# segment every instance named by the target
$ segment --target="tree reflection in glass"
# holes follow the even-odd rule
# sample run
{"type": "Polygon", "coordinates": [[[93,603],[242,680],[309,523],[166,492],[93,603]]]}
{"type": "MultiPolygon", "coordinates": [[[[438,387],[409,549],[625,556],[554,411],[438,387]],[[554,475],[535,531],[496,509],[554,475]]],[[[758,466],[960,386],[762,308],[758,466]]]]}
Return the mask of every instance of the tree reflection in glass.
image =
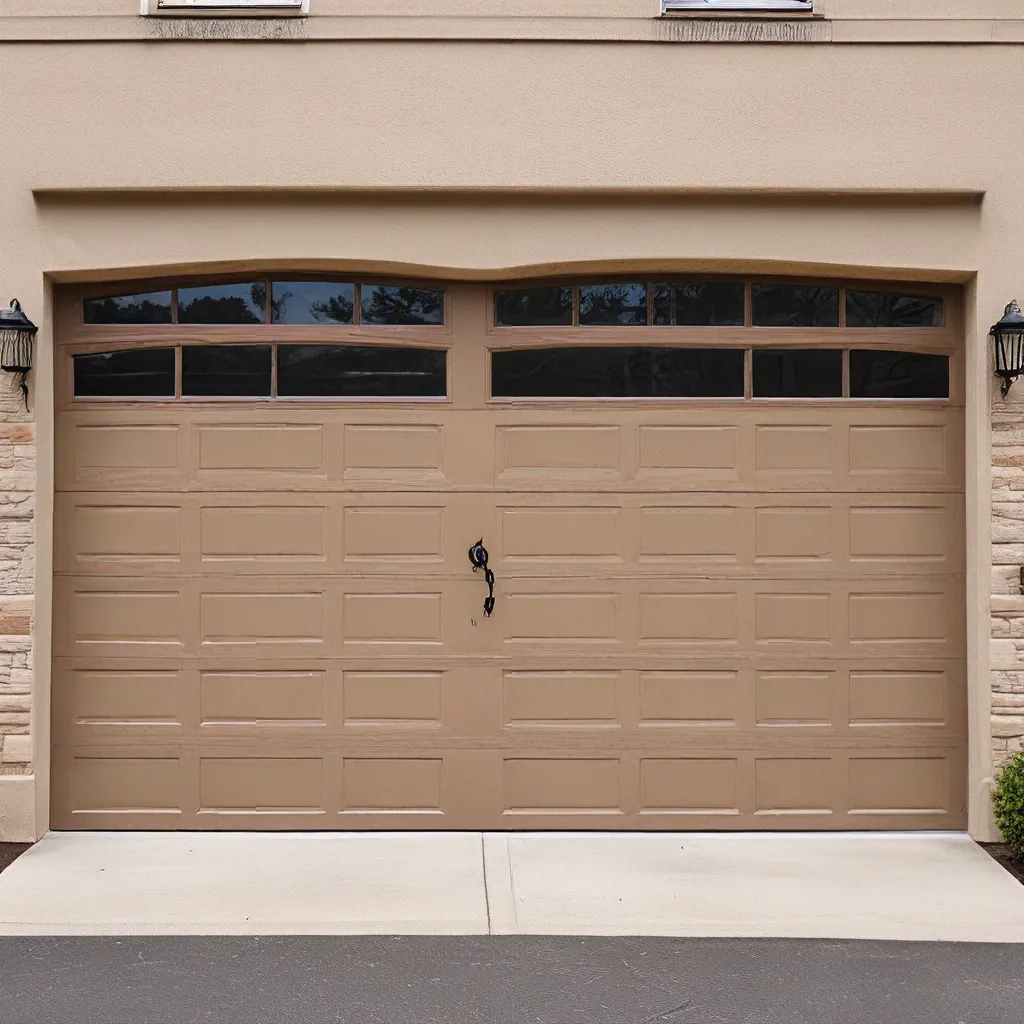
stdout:
{"type": "Polygon", "coordinates": [[[586,285],[580,287],[580,316],[579,321],[581,325],[647,325],[647,289],[646,284],[612,283],[599,285],[586,285]]]}
{"type": "Polygon", "coordinates": [[[332,324],[352,324],[354,319],[355,297],[355,286],[351,283],[316,281],[275,281],[272,285],[271,309],[272,323],[297,325],[332,324]]]}
{"type": "Polygon", "coordinates": [[[362,323],[372,325],[393,325],[444,324],[444,291],[405,286],[363,284],[360,289],[360,317],[362,323]]]}
{"type": "Polygon", "coordinates": [[[267,289],[264,281],[235,284],[211,285],[183,288],[178,290],[178,322],[193,324],[262,324],[266,322],[267,289]]]}

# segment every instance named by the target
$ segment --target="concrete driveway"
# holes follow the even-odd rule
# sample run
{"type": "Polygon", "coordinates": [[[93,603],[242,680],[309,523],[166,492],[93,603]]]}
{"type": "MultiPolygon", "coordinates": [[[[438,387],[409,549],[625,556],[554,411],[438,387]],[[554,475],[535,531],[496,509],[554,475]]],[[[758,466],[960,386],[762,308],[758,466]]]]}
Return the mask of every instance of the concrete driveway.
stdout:
{"type": "Polygon", "coordinates": [[[0,935],[258,935],[373,934],[753,937],[1024,942],[1024,888],[963,834],[629,834],[329,833],[313,834],[51,833],[0,875],[0,935]]]}

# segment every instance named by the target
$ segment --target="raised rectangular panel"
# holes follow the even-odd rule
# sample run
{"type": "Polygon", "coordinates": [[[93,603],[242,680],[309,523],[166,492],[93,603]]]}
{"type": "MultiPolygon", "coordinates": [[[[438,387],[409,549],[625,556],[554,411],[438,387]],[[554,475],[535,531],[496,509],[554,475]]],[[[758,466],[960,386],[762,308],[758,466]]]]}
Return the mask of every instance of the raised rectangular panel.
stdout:
{"type": "Polygon", "coordinates": [[[137,669],[76,670],[67,677],[69,685],[68,695],[77,725],[179,725],[178,690],[178,673],[172,670],[164,671],[137,669]]]}
{"type": "Polygon", "coordinates": [[[504,808],[506,812],[620,813],[619,760],[614,758],[586,759],[551,758],[509,758],[504,761],[504,808]]]}
{"type": "Polygon", "coordinates": [[[613,725],[618,723],[617,690],[620,673],[591,671],[506,671],[503,675],[503,698],[505,722],[512,725],[531,724],[551,726],[580,724],[613,725]]]}
{"type": "Polygon", "coordinates": [[[111,591],[76,591],[72,597],[71,622],[72,636],[75,644],[102,643],[144,643],[182,646],[182,597],[177,591],[144,592],[140,591],[121,592],[111,591]]]}
{"type": "Polygon", "coordinates": [[[506,473],[557,478],[567,475],[572,479],[617,478],[621,475],[620,431],[618,426],[498,426],[496,430],[497,455],[496,466],[499,475],[506,473]]]}
{"type": "Polygon", "coordinates": [[[850,724],[855,725],[908,725],[912,724],[941,725],[947,721],[949,700],[947,674],[943,671],[875,671],[871,672],[850,672],[850,724]]]}
{"type": "Polygon", "coordinates": [[[948,635],[947,614],[947,597],[942,594],[928,594],[860,593],[849,596],[849,629],[851,642],[866,642],[943,641],[948,635]]]}
{"type": "Polygon", "coordinates": [[[640,762],[640,813],[737,813],[736,789],[738,765],[735,758],[643,758],[640,762]]]}
{"type": "Polygon", "coordinates": [[[350,725],[403,725],[440,726],[442,713],[442,672],[393,672],[380,671],[376,672],[345,672],[343,682],[344,722],[350,725]]]}
{"type": "Polygon", "coordinates": [[[346,758],[342,767],[343,808],[347,811],[411,812],[440,812],[442,804],[442,760],[438,758],[346,758]]]}
{"type": "Polygon", "coordinates": [[[266,425],[201,424],[197,427],[198,439],[199,469],[204,470],[252,470],[294,473],[319,471],[323,470],[323,428],[320,424],[300,425],[283,423],[266,425]]]}
{"type": "Polygon", "coordinates": [[[810,814],[831,813],[832,798],[831,761],[827,758],[758,758],[755,762],[755,813],[777,813],[810,814]]]}
{"type": "Polygon", "coordinates": [[[441,596],[438,592],[417,594],[347,594],[344,598],[344,642],[392,644],[425,643],[436,644],[441,642],[441,596]]]}
{"type": "Polygon", "coordinates": [[[827,559],[832,552],[831,511],[826,508],[758,508],[755,515],[755,555],[758,560],[771,561],[797,560],[801,561],[827,559]]]}
{"type": "Polygon", "coordinates": [[[762,671],[757,673],[756,692],[756,720],[759,725],[801,725],[818,726],[830,724],[832,717],[832,679],[830,673],[820,672],[782,671],[776,672],[762,671]]]}
{"type": "Polygon", "coordinates": [[[947,451],[946,428],[941,425],[927,426],[851,426],[849,434],[850,472],[896,473],[913,472],[941,473],[945,471],[947,451]]]}
{"type": "Polygon", "coordinates": [[[700,470],[737,471],[739,455],[739,431],[737,426],[641,426],[639,433],[639,466],[642,471],[696,471],[700,470]]]}
{"type": "Polygon", "coordinates": [[[758,425],[755,435],[755,462],[758,471],[777,472],[829,472],[832,468],[832,427],[827,425],[758,425]]]}
{"type": "Polygon", "coordinates": [[[293,558],[322,558],[324,551],[324,509],[315,507],[207,508],[202,509],[200,515],[200,547],[203,560],[251,560],[270,561],[293,558]]]}
{"type": "Polygon", "coordinates": [[[72,549],[77,561],[120,560],[173,562],[180,558],[181,548],[180,510],[175,507],[141,506],[79,506],[74,507],[71,526],[73,533],[72,549]]]}
{"type": "Polygon", "coordinates": [[[442,427],[438,425],[347,425],[344,429],[344,461],[346,477],[365,477],[406,475],[442,477],[442,427]]]}
{"type": "Polygon", "coordinates": [[[281,671],[205,671],[200,674],[201,721],[203,725],[250,724],[269,725],[279,724],[318,723],[323,720],[323,695],[324,675],[322,671],[291,672],[281,671]]]}
{"type": "Polygon", "coordinates": [[[850,554],[853,559],[940,560],[947,554],[949,542],[945,511],[941,508],[921,508],[893,507],[889,508],[855,508],[850,510],[849,522],[850,536],[850,554]]]}
{"type": "Polygon", "coordinates": [[[640,673],[640,725],[734,725],[738,714],[739,704],[739,690],[738,673],[734,671],[646,671],[640,673]]]}
{"type": "Polygon", "coordinates": [[[641,509],[640,560],[651,561],[670,559],[701,561],[732,562],[736,560],[740,542],[740,513],[738,509],[726,507],[661,507],[641,509]]]}
{"type": "Polygon", "coordinates": [[[243,757],[206,757],[200,759],[200,808],[205,811],[248,812],[302,812],[321,811],[323,800],[323,764],[320,758],[277,757],[271,758],[243,757]]]}
{"type": "Polygon", "coordinates": [[[531,561],[557,559],[614,561],[621,560],[620,510],[613,508],[507,508],[501,510],[502,553],[504,561],[531,561]]]}
{"type": "Polygon", "coordinates": [[[760,642],[794,641],[799,642],[826,642],[831,639],[831,599],[829,594],[760,593],[755,596],[755,639],[760,642]]]}
{"type": "Polygon", "coordinates": [[[246,644],[269,645],[293,642],[324,643],[324,594],[314,593],[207,593],[200,596],[200,631],[202,644],[246,644]]]}
{"type": "Polygon", "coordinates": [[[75,757],[71,769],[72,810],[94,812],[169,812],[180,813],[179,801],[180,785],[178,760],[174,758],[97,757],[75,757]]]}
{"type": "Polygon", "coordinates": [[[944,757],[893,757],[851,758],[849,763],[850,813],[896,813],[900,812],[943,813],[948,810],[948,763],[944,757]]]}
{"type": "Polygon", "coordinates": [[[179,468],[179,427],[174,425],[124,424],[96,426],[81,425],[75,428],[75,448],[77,456],[77,465],[80,470],[175,469],[179,468]]]}
{"type": "Polygon", "coordinates": [[[575,593],[571,594],[510,594],[505,598],[506,614],[506,639],[510,641],[553,640],[579,641],[618,640],[618,596],[614,594],[575,593]]]}
{"type": "Polygon", "coordinates": [[[639,602],[639,636],[642,641],[667,641],[697,643],[704,642],[735,642],[738,637],[738,599],[735,593],[699,594],[641,594],[639,602]]]}
{"type": "Polygon", "coordinates": [[[344,550],[346,560],[424,561],[441,559],[443,507],[399,507],[381,508],[361,507],[346,509],[344,515],[344,550]]]}

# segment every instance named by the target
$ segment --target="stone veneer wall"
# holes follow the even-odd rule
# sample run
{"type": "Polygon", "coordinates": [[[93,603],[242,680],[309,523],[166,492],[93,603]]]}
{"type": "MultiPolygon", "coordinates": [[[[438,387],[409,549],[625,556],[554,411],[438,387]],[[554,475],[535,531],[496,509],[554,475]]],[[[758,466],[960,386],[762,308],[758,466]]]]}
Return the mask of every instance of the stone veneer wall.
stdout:
{"type": "Polygon", "coordinates": [[[1005,400],[996,394],[993,399],[992,432],[992,610],[991,657],[993,755],[996,768],[1024,746],[1024,599],[1021,570],[1024,565],[1024,384],[1024,380],[1013,388],[1005,400]]]}
{"type": "Polygon", "coordinates": [[[35,432],[32,413],[26,410],[19,390],[9,390],[11,378],[5,374],[0,377],[0,775],[28,775],[33,771],[32,742],[29,734],[32,672],[31,668],[34,576],[35,432]]]}

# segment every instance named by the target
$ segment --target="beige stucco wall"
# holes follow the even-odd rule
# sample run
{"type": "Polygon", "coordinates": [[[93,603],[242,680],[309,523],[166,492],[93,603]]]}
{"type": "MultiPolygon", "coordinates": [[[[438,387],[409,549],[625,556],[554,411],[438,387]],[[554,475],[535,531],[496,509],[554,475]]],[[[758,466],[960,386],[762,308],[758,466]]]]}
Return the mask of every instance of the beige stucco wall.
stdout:
{"type": "MultiPolygon", "coordinates": [[[[20,146],[0,146],[0,299],[16,294],[42,327],[32,413],[0,391],[0,579],[0,838],[24,838],[47,828],[52,437],[50,292],[54,281],[143,274],[206,265],[390,269],[468,277],[589,268],[735,269],[961,281],[967,296],[969,655],[971,695],[971,829],[979,838],[991,835],[986,793],[993,762],[1024,735],[1017,632],[1024,634],[1024,599],[1010,597],[1024,543],[1024,506],[1014,505],[1021,457],[1015,392],[1002,404],[988,364],[987,328],[1011,296],[1024,296],[1024,197],[1016,161],[999,155],[1006,131],[1024,105],[1019,46],[666,45],[508,42],[132,43],[0,43],[0,60],[8,70],[0,97],[0,122],[18,125],[20,146]],[[990,511],[994,486],[997,517],[994,549],[990,511]],[[39,468],[32,470],[34,419],[39,468]]],[[[901,3],[863,3],[879,18],[914,9],[924,16],[1018,17],[1000,0],[901,3]]],[[[75,0],[79,13],[125,14],[130,0],[75,0]]],[[[0,0],[0,15],[40,14],[57,4],[0,0]]],[[[609,11],[651,5],[605,0],[609,11]]],[[[833,0],[829,13],[858,6],[833,0]]]]}
{"type": "MultiPolygon", "coordinates": [[[[506,0],[498,5],[492,0],[310,0],[310,17],[343,16],[434,17],[438,16],[628,18],[658,16],[661,10],[661,0],[506,0]]],[[[1018,0],[815,0],[815,13],[827,18],[842,19],[882,18],[887,19],[971,19],[980,18],[1013,19],[1022,17],[1018,0]]],[[[136,15],[140,8],[138,0],[0,0],[0,16],[45,16],[62,17],[136,15]]]]}

